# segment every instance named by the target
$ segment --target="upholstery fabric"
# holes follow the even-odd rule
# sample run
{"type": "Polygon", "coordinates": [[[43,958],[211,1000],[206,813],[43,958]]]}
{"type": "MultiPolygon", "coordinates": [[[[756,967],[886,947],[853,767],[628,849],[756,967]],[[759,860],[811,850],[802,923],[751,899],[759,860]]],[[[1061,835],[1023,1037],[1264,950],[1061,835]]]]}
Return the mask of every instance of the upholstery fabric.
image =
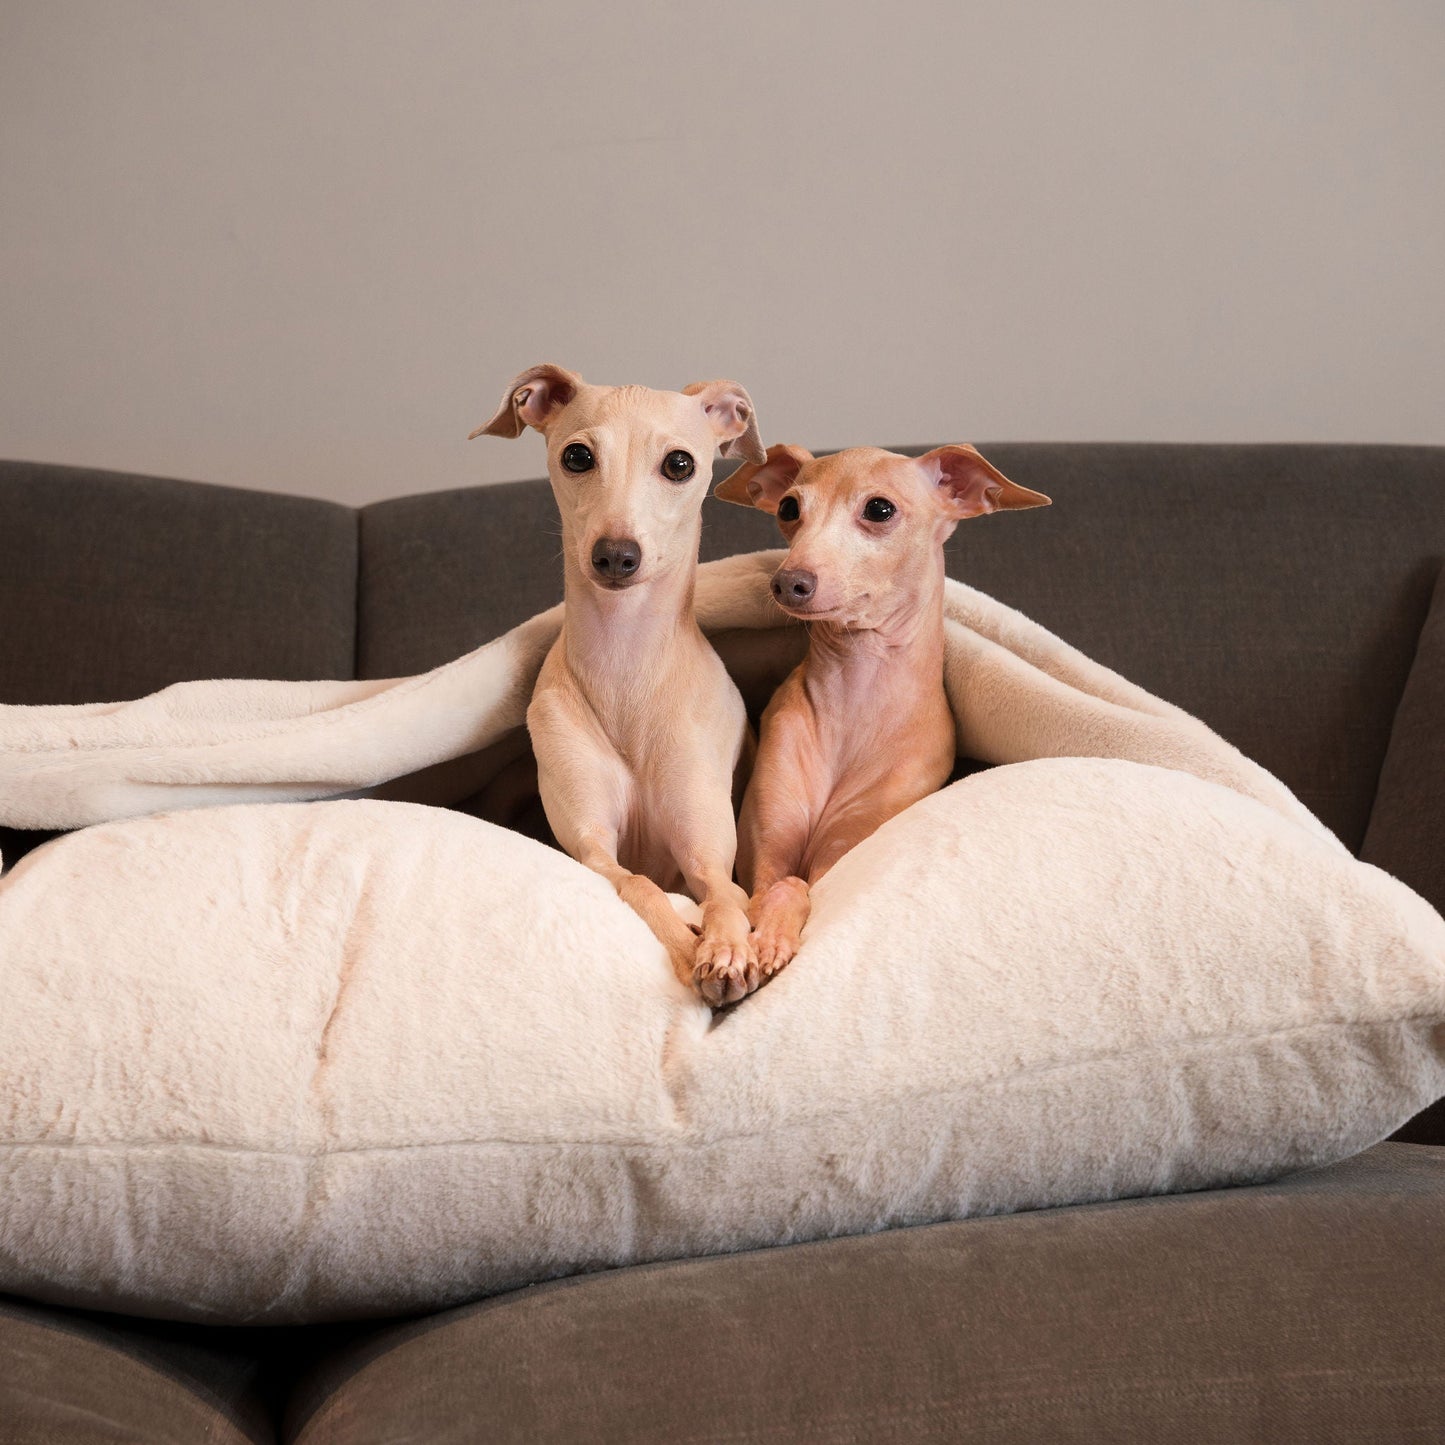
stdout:
{"type": "Polygon", "coordinates": [[[960,527],[949,545],[950,573],[1026,613],[1103,663],[1199,717],[1286,783],[1352,850],[1359,851],[1391,727],[1445,546],[1445,463],[1440,447],[1071,445],[992,445],[982,450],[1007,476],[1052,495],[1054,505],[1031,515],[1026,529],[994,517],[960,527]]]}
{"type": "Polygon", "coordinates": [[[1442,571],[1428,619],[1421,632],[1405,692],[1396,715],[1361,857],[1399,877],[1439,909],[1445,910],[1445,575],[1442,571]]]}
{"type": "Polygon", "coordinates": [[[448,1445],[480,1439],[529,1445],[591,1440],[679,1445],[709,1441],[1031,1444],[1038,1442],[1229,1442],[1233,1445],[1386,1445],[1438,1436],[1445,1388],[1445,1252],[1445,1152],[1392,1143],[1337,1165],[1263,1186],[946,1224],[708,1260],[653,1265],[550,1284],[379,1333],[327,1359],[292,1396],[286,1437],[300,1445],[375,1445],[407,1438],[448,1445]]]}
{"type": "Polygon", "coordinates": [[[10,703],[52,704],[131,699],[181,680],[212,677],[341,678],[354,676],[357,525],[353,510],[331,503],[231,488],[46,465],[0,462],[0,617],[0,700],[10,703]]]}
{"type": "Polygon", "coordinates": [[[46,1300],[220,1323],[333,1319],[428,1309],[593,1266],[708,1253],[954,1217],[1256,1180],[1367,1148],[1445,1090],[1445,921],[1401,884],[1259,802],[1171,769],[1066,757],[989,770],[915,804],[849,853],[816,887],[802,951],[768,986],[720,1019],[673,976],[660,942],[602,878],[554,850],[454,812],[372,801],[202,809],[89,828],[30,855],[0,888],[0,1288],[46,1300]]]}
{"type": "Polygon", "coordinates": [[[267,1402],[256,1387],[259,1360],[218,1348],[202,1334],[184,1341],[137,1324],[59,1312],[0,1298],[0,1439],[7,1445],[113,1445],[119,1441],[147,1445],[268,1445],[275,1440],[275,1402],[267,1402]]]}
{"type": "Polygon", "coordinates": [[[542,480],[441,492],[378,502],[360,510],[357,677],[392,678],[427,670],[459,656],[563,600],[559,529],[549,485],[542,480]]]}

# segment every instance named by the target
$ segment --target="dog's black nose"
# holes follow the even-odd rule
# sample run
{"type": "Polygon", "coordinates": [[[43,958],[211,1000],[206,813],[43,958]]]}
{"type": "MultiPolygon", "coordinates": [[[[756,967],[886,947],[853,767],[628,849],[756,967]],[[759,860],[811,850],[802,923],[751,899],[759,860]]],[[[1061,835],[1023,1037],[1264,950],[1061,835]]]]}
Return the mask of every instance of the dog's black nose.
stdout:
{"type": "Polygon", "coordinates": [[[616,581],[630,579],[639,569],[641,558],[641,550],[639,544],[631,538],[601,538],[594,545],[591,556],[592,564],[599,577],[605,581],[616,581]]]}
{"type": "Polygon", "coordinates": [[[817,579],[813,572],[802,569],[780,569],[774,576],[771,583],[772,594],[784,605],[802,603],[811,599],[816,591],[817,579]]]}

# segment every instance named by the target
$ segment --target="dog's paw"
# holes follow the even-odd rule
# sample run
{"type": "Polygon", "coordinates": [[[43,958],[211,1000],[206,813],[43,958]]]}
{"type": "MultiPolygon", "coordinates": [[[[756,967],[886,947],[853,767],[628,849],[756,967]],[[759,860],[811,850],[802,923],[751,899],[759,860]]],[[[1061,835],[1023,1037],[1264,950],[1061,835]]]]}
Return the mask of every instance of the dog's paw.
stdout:
{"type": "Polygon", "coordinates": [[[704,1000],[715,1008],[737,1002],[755,987],[756,955],[746,941],[741,944],[729,939],[704,935],[699,942],[693,968],[693,981],[704,1000]]]}
{"type": "Polygon", "coordinates": [[[802,931],[809,915],[810,905],[807,885],[800,878],[790,877],[778,881],[752,900],[751,910],[754,926],[750,937],[756,957],[757,978],[753,986],[757,987],[789,964],[800,949],[802,931]]]}
{"type": "Polygon", "coordinates": [[[758,984],[774,975],[790,963],[798,951],[799,939],[795,930],[766,923],[761,930],[754,932],[752,940],[756,951],[758,984]]]}

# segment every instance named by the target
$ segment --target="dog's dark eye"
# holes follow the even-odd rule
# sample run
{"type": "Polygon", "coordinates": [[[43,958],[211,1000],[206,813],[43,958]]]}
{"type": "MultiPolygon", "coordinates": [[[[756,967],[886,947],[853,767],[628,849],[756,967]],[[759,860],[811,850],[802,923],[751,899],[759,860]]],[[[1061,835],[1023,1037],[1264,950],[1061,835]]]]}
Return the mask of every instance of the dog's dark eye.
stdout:
{"type": "Polygon", "coordinates": [[[572,443],[565,447],[561,455],[562,466],[568,471],[574,473],[584,473],[595,468],[595,457],[588,447],[579,443],[572,443]]]}
{"type": "Polygon", "coordinates": [[[663,474],[672,482],[683,482],[692,476],[695,470],[695,459],[688,453],[682,450],[673,450],[665,456],[662,463],[663,474]]]}
{"type": "Polygon", "coordinates": [[[800,506],[797,498],[793,496],[786,496],[778,503],[777,516],[780,521],[791,522],[798,520],[800,513],[800,506]]]}
{"type": "Polygon", "coordinates": [[[890,501],[881,497],[874,497],[867,502],[863,510],[863,514],[866,520],[876,523],[885,522],[892,518],[896,511],[896,506],[890,501]]]}

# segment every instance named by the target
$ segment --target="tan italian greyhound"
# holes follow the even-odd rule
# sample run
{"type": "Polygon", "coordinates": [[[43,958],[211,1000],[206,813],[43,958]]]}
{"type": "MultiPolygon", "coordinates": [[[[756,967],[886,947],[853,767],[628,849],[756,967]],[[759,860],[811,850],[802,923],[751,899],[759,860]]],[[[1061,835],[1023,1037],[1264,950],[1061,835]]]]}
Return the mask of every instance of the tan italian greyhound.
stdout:
{"type": "Polygon", "coordinates": [[[710,484],[714,452],[765,461],[750,397],[732,381],[697,383],[680,392],[592,385],[556,365],[525,370],[510,386],[495,417],[471,434],[515,437],[531,425],[546,438],[549,475],[562,520],[565,605],[561,633],[544,661],[527,714],[544,812],[561,847],[607,879],[665,943],[676,975],[715,1006],[742,997],[756,968],[745,893],[733,880],[736,845],[733,797],[752,745],[742,697],[694,618],[694,601],[702,506],[710,484]],[[681,920],[664,893],[682,883],[702,907],[700,935],[681,920]]]}
{"type": "Polygon", "coordinates": [[[866,447],[816,459],[802,447],[769,447],[765,462],[744,465],[718,487],[717,497],[776,514],[790,551],[770,583],[774,598],[785,611],[809,624],[809,653],[778,689],[762,716],[758,753],[743,804],[739,827],[739,878],[748,890],[757,958],[749,987],[784,967],[796,953],[809,910],[809,890],[843,855],[888,819],[945,784],[955,762],[955,723],[944,688],[944,543],[961,520],[999,510],[1049,505],[1050,498],[1010,482],[969,445],[945,446],[916,459],[866,447]]]}

